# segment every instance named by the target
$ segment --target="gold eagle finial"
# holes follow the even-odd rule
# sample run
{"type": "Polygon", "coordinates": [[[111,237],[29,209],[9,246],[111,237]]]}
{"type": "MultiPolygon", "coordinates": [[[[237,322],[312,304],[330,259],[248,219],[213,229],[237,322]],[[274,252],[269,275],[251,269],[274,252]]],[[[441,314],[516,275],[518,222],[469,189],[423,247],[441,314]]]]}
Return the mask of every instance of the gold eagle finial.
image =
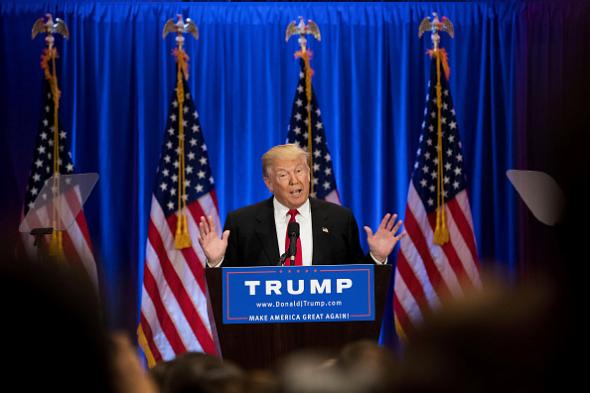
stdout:
{"type": "Polygon", "coordinates": [[[431,38],[433,42],[434,48],[436,51],[440,42],[440,37],[438,33],[440,31],[444,31],[448,33],[451,38],[454,38],[454,27],[452,23],[448,18],[444,16],[439,20],[437,13],[433,12],[432,22],[429,17],[425,17],[421,22],[419,27],[418,35],[420,39],[426,31],[431,31],[431,38]]]}
{"type": "Polygon", "coordinates": [[[185,23],[181,14],[177,14],[178,21],[175,23],[171,18],[165,23],[163,31],[163,39],[170,33],[177,33],[176,41],[180,48],[183,46],[184,40],[183,34],[187,33],[192,35],[195,39],[199,39],[199,32],[197,27],[195,23],[189,18],[187,18],[185,23]]]}
{"type": "Polygon", "coordinates": [[[299,37],[298,41],[303,51],[305,51],[306,47],[307,39],[304,37],[310,33],[316,40],[321,41],[321,34],[318,26],[313,20],[309,19],[306,25],[302,16],[299,16],[299,23],[297,24],[293,20],[287,27],[285,37],[286,42],[294,35],[298,33],[299,37]]]}
{"type": "Polygon", "coordinates": [[[34,39],[38,34],[43,33],[47,34],[45,40],[50,48],[53,46],[54,40],[53,34],[61,34],[64,38],[69,39],[69,32],[67,27],[64,21],[59,18],[55,18],[55,22],[53,19],[51,14],[47,12],[45,19],[41,18],[37,19],[33,25],[32,30],[32,39],[34,39]]]}

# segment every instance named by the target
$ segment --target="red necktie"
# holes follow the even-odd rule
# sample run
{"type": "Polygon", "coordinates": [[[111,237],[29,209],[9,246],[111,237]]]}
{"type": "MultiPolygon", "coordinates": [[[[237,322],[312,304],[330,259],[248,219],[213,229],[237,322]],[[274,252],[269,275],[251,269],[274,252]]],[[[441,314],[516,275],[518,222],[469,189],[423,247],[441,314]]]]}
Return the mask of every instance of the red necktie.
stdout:
{"type": "MultiPolygon", "coordinates": [[[[301,241],[299,236],[297,239],[297,245],[296,243],[297,248],[294,263],[297,267],[302,265],[302,254],[301,241]]],[[[296,220],[295,218],[298,213],[297,209],[292,209],[287,213],[291,216],[289,222],[295,222],[296,220]]],[[[285,251],[287,251],[290,243],[288,234],[286,231],[285,244],[285,251]]],[[[288,265],[291,265],[291,260],[289,257],[288,261],[288,265]]]]}

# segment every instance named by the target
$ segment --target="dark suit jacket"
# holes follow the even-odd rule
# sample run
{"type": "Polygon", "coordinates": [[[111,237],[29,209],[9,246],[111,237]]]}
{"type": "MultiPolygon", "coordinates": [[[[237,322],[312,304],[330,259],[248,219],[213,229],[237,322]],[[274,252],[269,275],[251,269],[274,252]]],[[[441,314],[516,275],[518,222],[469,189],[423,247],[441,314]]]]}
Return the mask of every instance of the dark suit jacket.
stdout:
{"type": "MultiPolygon", "coordinates": [[[[280,257],[275,225],[273,201],[272,197],[264,201],[239,209],[228,214],[225,224],[224,230],[230,230],[228,245],[222,266],[228,267],[277,265],[280,257]]],[[[310,198],[312,221],[313,243],[313,256],[312,260],[314,265],[323,264],[374,263],[371,257],[363,253],[360,245],[358,227],[352,212],[348,209],[326,201],[310,198]]]]}

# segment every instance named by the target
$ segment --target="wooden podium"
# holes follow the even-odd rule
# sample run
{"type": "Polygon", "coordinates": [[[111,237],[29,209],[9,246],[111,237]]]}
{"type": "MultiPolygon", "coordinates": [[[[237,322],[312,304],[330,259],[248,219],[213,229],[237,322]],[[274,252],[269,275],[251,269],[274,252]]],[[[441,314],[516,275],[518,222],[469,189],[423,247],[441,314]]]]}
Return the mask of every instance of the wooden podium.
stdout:
{"type": "Polygon", "coordinates": [[[375,321],[337,322],[278,323],[260,324],[222,324],[222,295],[221,268],[210,268],[206,270],[206,278],[217,331],[220,343],[223,358],[233,361],[245,369],[255,369],[266,368],[273,365],[277,359],[295,350],[306,348],[316,348],[339,349],[348,343],[361,339],[378,340],[385,303],[392,270],[391,265],[375,265],[374,275],[375,321]]]}

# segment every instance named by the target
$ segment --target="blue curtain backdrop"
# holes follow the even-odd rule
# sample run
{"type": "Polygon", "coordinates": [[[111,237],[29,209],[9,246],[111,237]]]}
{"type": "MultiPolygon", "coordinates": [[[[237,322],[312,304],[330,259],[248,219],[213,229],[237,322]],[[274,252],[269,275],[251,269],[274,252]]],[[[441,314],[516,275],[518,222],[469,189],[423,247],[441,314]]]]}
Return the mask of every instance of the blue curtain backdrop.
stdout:
{"type": "MultiPolygon", "coordinates": [[[[2,234],[10,243],[14,240],[41,112],[42,71],[38,66],[44,38],[31,39],[32,23],[47,12],[64,19],[72,35],[67,42],[58,37],[61,125],[73,134],[73,158],[78,172],[99,172],[100,180],[85,209],[98,260],[102,291],[112,327],[136,329],[147,224],[152,190],[167,113],[167,103],[175,83],[174,38],[161,39],[164,22],[179,13],[194,20],[200,29],[200,40],[188,36],[186,48],[190,58],[190,87],[200,117],[218,193],[222,220],[229,211],[270,196],[261,179],[260,157],[268,148],[285,140],[299,67],[292,54],[297,50],[296,39],[284,43],[285,26],[300,15],[314,20],[321,28],[322,42],[308,40],[313,51],[314,87],[320,104],[341,199],[354,213],[360,225],[376,227],[385,211],[404,213],[407,190],[423,113],[428,73],[427,49],[431,46],[429,36],[419,41],[417,34],[419,22],[434,10],[454,21],[456,37],[453,41],[443,34],[442,45],[449,52],[451,71],[450,81],[464,151],[478,250],[484,267],[500,267],[511,277],[518,272],[519,250],[516,242],[523,237],[519,202],[505,176],[505,170],[528,165],[528,150],[521,146],[532,138],[527,134],[527,97],[535,95],[525,80],[532,67],[528,47],[532,13],[536,22],[548,18],[554,22],[546,28],[559,36],[568,18],[555,19],[556,6],[546,4],[533,9],[526,2],[466,3],[191,3],[46,1],[25,0],[0,3],[0,145],[2,234]]],[[[384,331],[392,332],[390,313],[384,331]]],[[[567,15],[578,14],[573,5],[567,15]]]]}

